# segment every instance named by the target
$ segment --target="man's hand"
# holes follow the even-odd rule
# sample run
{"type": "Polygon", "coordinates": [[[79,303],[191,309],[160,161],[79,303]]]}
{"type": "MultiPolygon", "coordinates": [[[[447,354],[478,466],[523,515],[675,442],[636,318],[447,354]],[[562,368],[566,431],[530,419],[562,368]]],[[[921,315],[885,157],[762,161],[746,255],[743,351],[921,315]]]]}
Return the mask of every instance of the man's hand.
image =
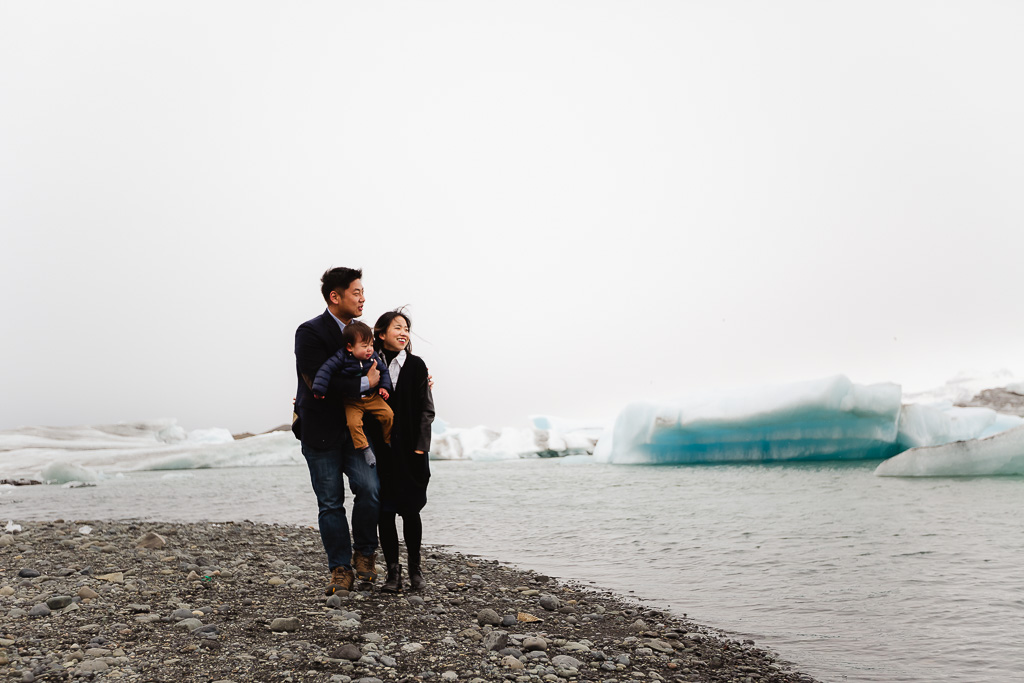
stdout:
{"type": "Polygon", "coordinates": [[[434,385],[433,378],[432,380],[432,375],[428,374],[428,387],[432,389],[434,385]]]}
{"type": "Polygon", "coordinates": [[[378,392],[384,399],[388,399],[389,398],[389,394],[387,390],[382,387],[378,390],[378,392]]]}
{"type": "Polygon", "coordinates": [[[377,365],[376,360],[373,360],[370,368],[366,375],[370,388],[376,387],[379,383],[380,379],[380,370],[375,366],[377,365]]]}

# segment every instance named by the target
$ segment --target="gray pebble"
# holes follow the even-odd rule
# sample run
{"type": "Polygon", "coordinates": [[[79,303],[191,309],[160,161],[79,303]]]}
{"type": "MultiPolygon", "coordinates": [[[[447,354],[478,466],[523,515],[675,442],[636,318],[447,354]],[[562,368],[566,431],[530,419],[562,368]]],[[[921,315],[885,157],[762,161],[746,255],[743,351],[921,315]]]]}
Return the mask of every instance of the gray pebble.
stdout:
{"type": "Polygon", "coordinates": [[[174,628],[185,630],[191,632],[203,626],[202,622],[195,618],[190,618],[179,621],[174,624],[174,628]]]}
{"type": "Polygon", "coordinates": [[[31,608],[28,612],[28,616],[33,617],[40,617],[49,616],[51,612],[50,608],[44,603],[38,603],[31,608]]]}
{"type": "Polygon", "coordinates": [[[383,639],[381,635],[376,633],[367,633],[362,636],[363,640],[369,643],[381,643],[383,639]]]}
{"type": "Polygon", "coordinates": [[[409,596],[406,598],[410,605],[422,606],[426,603],[423,597],[417,596],[409,596]]]}
{"type": "Polygon", "coordinates": [[[507,632],[499,630],[493,630],[484,638],[483,645],[487,651],[499,651],[507,648],[509,639],[507,632]]]}
{"type": "Polygon", "coordinates": [[[337,595],[331,595],[326,601],[326,605],[331,608],[337,609],[341,608],[343,603],[341,597],[337,595]]]}
{"type": "Polygon", "coordinates": [[[64,608],[73,603],[73,597],[64,595],[66,596],[57,596],[49,598],[46,602],[46,605],[52,610],[59,610],[64,608]]]}
{"type": "Polygon", "coordinates": [[[541,651],[546,650],[548,646],[547,642],[542,638],[533,636],[524,637],[522,644],[522,649],[527,652],[540,650],[541,651]]]}
{"type": "Polygon", "coordinates": [[[362,655],[360,648],[353,644],[346,644],[336,648],[331,654],[332,659],[342,659],[352,661],[358,660],[362,655]]]}
{"type": "Polygon", "coordinates": [[[93,659],[82,662],[78,667],[78,671],[82,673],[94,673],[106,671],[110,666],[102,659],[93,659]]]}
{"type": "Polygon", "coordinates": [[[275,618],[272,622],[270,627],[272,631],[281,632],[293,632],[298,630],[300,626],[299,619],[292,617],[286,618],[275,618]]]}
{"type": "Polygon", "coordinates": [[[181,621],[181,620],[193,618],[194,616],[191,610],[187,609],[176,609],[171,613],[170,617],[172,621],[181,621]]]}
{"type": "Polygon", "coordinates": [[[557,655],[551,659],[551,664],[556,667],[577,669],[581,666],[581,662],[576,658],[566,655],[557,655]]]}
{"type": "Polygon", "coordinates": [[[561,601],[556,597],[549,595],[540,596],[539,603],[546,611],[553,611],[557,609],[561,606],[561,601]]]}
{"type": "Polygon", "coordinates": [[[502,620],[500,616],[493,609],[485,608],[478,613],[477,618],[477,622],[481,625],[500,625],[502,620]]]}
{"type": "Polygon", "coordinates": [[[501,626],[505,627],[514,626],[517,622],[517,617],[514,615],[506,615],[502,617],[501,626]]]}
{"type": "Polygon", "coordinates": [[[356,683],[383,683],[380,678],[372,677],[364,677],[357,679],[356,683]]]}
{"type": "Polygon", "coordinates": [[[33,569],[23,568],[18,573],[18,577],[23,578],[34,578],[40,576],[40,572],[33,569]]]}
{"type": "Polygon", "coordinates": [[[380,663],[384,666],[389,668],[393,668],[397,667],[397,660],[392,657],[384,655],[380,657],[380,663]]]}

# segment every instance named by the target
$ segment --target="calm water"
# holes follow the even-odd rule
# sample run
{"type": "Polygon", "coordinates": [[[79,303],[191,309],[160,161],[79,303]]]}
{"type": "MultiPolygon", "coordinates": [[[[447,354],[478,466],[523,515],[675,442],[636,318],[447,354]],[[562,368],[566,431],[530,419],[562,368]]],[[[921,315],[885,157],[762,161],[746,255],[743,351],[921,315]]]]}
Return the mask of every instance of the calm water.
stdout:
{"type": "MultiPolygon", "coordinates": [[[[585,580],[671,608],[700,622],[752,638],[798,664],[799,668],[826,681],[1016,681],[1024,679],[1024,516],[1024,477],[961,479],[883,479],[872,476],[872,465],[660,467],[594,465],[563,460],[525,460],[493,463],[436,462],[425,519],[425,539],[563,577],[585,580]]],[[[100,518],[135,517],[181,521],[242,519],[315,525],[315,504],[303,467],[203,470],[169,474],[149,471],[103,482],[95,488],[25,487],[0,494],[0,513],[5,519],[100,518]]]]}

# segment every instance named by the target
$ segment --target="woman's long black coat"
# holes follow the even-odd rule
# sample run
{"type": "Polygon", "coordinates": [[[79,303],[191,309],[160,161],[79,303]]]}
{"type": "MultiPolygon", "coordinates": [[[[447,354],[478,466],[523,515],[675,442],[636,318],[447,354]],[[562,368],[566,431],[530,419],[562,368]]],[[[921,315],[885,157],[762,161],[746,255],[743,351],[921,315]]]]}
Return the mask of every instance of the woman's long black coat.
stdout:
{"type": "Polygon", "coordinates": [[[430,476],[428,453],[430,448],[430,426],[434,416],[433,398],[428,383],[428,373],[425,363],[417,356],[408,353],[400,373],[397,385],[387,401],[394,413],[390,450],[386,449],[378,459],[377,467],[381,485],[380,492],[381,510],[387,512],[415,512],[423,508],[426,502],[426,491],[430,476]]]}

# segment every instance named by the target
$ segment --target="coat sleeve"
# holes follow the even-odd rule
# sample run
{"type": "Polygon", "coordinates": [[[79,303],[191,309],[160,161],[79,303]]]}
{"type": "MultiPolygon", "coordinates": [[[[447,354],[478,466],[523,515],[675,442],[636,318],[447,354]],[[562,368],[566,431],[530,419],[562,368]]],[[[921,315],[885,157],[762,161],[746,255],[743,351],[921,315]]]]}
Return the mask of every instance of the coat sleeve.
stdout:
{"type": "Polygon", "coordinates": [[[414,450],[429,452],[431,443],[431,426],[435,416],[435,410],[430,387],[428,381],[426,368],[424,365],[417,389],[417,400],[421,405],[420,413],[421,417],[414,450]]]}
{"type": "Polygon", "coordinates": [[[312,389],[315,395],[325,396],[332,376],[345,374],[341,370],[344,359],[344,352],[342,349],[324,363],[317,372],[312,385],[312,389]]]}
{"type": "MultiPolygon", "coordinates": [[[[297,368],[306,385],[312,390],[314,380],[321,367],[334,353],[314,327],[309,323],[302,325],[297,329],[295,337],[295,352],[297,368]]],[[[332,373],[324,394],[332,394],[337,396],[358,397],[360,393],[360,378],[348,376],[343,373],[332,373]]]]}

